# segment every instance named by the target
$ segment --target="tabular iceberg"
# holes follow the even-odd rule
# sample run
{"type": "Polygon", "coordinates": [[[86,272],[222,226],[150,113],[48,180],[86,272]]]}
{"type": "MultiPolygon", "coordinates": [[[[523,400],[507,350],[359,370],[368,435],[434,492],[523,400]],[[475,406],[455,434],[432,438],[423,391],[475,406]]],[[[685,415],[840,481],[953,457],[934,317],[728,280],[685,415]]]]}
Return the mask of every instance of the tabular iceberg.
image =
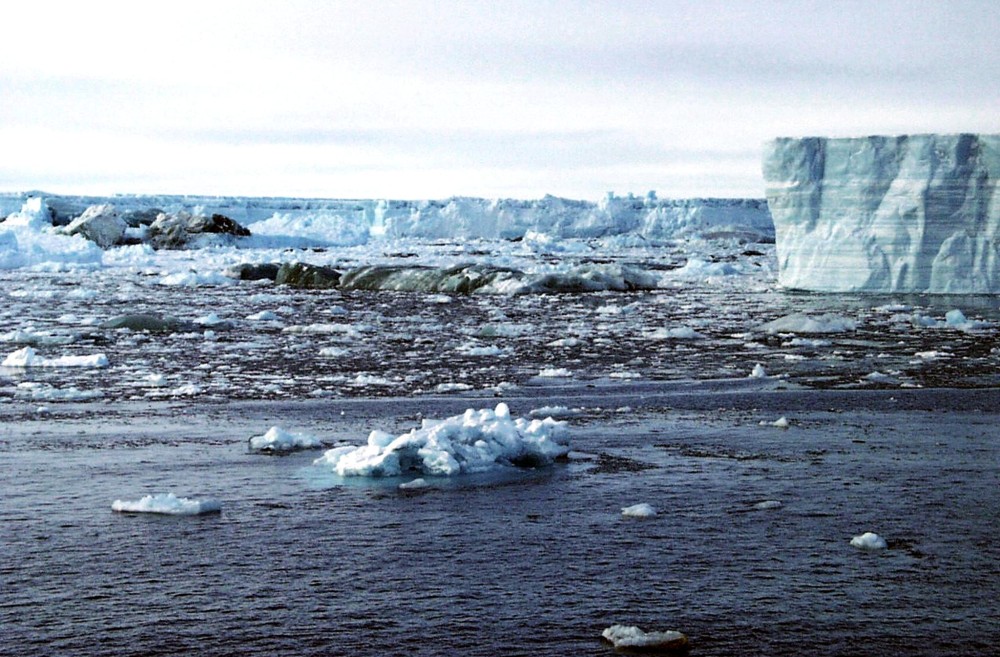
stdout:
{"type": "Polygon", "coordinates": [[[996,189],[1000,171],[1000,135],[927,135],[850,138],[779,138],[764,145],[763,168],[767,197],[775,227],[780,283],[783,287],[822,291],[915,292],[1000,294],[1000,198],[996,189]]]}

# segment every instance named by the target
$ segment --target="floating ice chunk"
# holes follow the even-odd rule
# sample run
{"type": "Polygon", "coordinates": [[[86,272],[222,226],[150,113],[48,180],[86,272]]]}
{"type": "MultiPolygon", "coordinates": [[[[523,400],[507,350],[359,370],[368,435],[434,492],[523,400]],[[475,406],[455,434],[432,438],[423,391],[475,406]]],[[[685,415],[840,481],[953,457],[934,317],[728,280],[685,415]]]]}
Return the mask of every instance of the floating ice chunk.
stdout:
{"type": "Polygon", "coordinates": [[[565,406],[545,406],[540,408],[531,410],[529,413],[532,417],[552,417],[556,418],[576,416],[580,413],[580,409],[571,409],[565,406]]]}
{"type": "Polygon", "coordinates": [[[115,500],[112,504],[112,511],[127,513],[148,513],[174,515],[195,515],[221,512],[221,503],[213,499],[197,500],[175,496],[173,493],[146,495],[137,501],[115,500]]]}
{"type": "Polygon", "coordinates": [[[712,263],[696,258],[690,258],[684,266],[669,272],[668,275],[675,278],[698,279],[722,276],[732,276],[741,275],[743,272],[731,263],[712,263]]]}
{"type": "Polygon", "coordinates": [[[682,651],[687,649],[688,639],[683,633],[676,631],[662,631],[646,632],[635,626],[613,625],[602,632],[602,637],[617,649],[649,651],[682,651]]]}
{"type": "Polygon", "coordinates": [[[230,278],[219,272],[200,273],[191,271],[189,272],[180,272],[164,275],[156,283],[163,286],[180,287],[217,286],[236,284],[235,280],[230,278]]]}
{"type": "Polygon", "coordinates": [[[816,334],[837,333],[857,330],[857,324],[855,320],[845,317],[829,314],[816,318],[801,314],[791,314],[774,320],[765,324],[761,327],[765,332],[773,334],[778,333],[793,333],[816,334]]]}
{"type": "Polygon", "coordinates": [[[637,372],[627,371],[616,371],[609,374],[609,378],[618,379],[635,379],[642,378],[642,374],[637,372]]]}
{"type": "Polygon", "coordinates": [[[622,515],[627,517],[646,518],[656,516],[657,512],[654,507],[647,503],[641,503],[622,508],[622,515]]]}
{"type": "Polygon", "coordinates": [[[765,510],[776,509],[782,507],[782,502],[775,500],[766,500],[756,503],[754,506],[755,509],[760,510],[765,510]]]}
{"type": "Polygon", "coordinates": [[[426,480],[422,478],[417,478],[410,481],[399,484],[398,488],[402,490],[416,490],[429,488],[430,486],[426,480]]]}
{"type": "Polygon", "coordinates": [[[765,369],[762,364],[758,363],[757,362],[751,372],[748,376],[748,378],[761,379],[767,378],[767,373],[765,369]]]}
{"type": "Polygon", "coordinates": [[[573,347],[581,345],[585,343],[581,339],[573,337],[568,337],[566,338],[558,339],[547,344],[546,346],[553,347],[573,347]]]}
{"type": "Polygon", "coordinates": [[[782,346],[802,347],[815,348],[830,346],[832,344],[829,340],[804,338],[797,337],[783,343],[782,346]]]}
{"type": "Polygon", "coordinates": [[[22,399],[26,398],[35,401],[63,402],[84,401],[102,397],[104,393],[94,390],[81,390],[75,387],[57,388],[49,384],[33,382],[23,382],[18,384],[15,393],[15,398],[22,399]]]}
{"type": "Polygon", "coordinates": [[[319,355],[323,357],[330,357],[335,358],[343,356],[347,354],[348,350],[343,348],[337,347],[324,347],[319,350],[319,355]]]}
{"type": "Polygon", "coordinates": [[[79,339],[79,334],[73,333],[55,333],[51,331],[37,331],[32,328],[26,329],[19,329],[5,333],[0,333],[0,342],[10,343],[24,345],[60,345],[71,344],[79,339]]]}
{"type": "Polygon", "coordinates": [[[549,464],[568,453],[569,447],[564,439],[565,423],[549,418],[542,420],[513,419],[506,404],[500,403],[495,409],[467,410],[464,414],[436,422],[424,420],[421,428],[396,436],[379,431],[372,431],[365,445],[334,448],[315,461],[316,465],[328,467],[340,476],[394,476],[409,472],[445,476],[484,471],[505,466],[533,466],[549,464]]]}
{"type": "Polygon", "coordinates": [[[652,340],[695,340],[706,339],[707,336],[689,327],[677,327],[669,329],[659,328],[653,332],[646,334],[645,337],[652,340]]]}
{"type": "Polygon", "coordinates": [[[786,417],[783,416],[772,422],[761,421],[759,424],[762,426],[770,426],[778,428],[785,429],[789,428],[790,424],[786,417]]]}
{"type": "Polygon", "coordinates": [[[565,368],[543,368],[538,375],[539,377],[552,378],[569,378],[573,376],[573,373],[569,370],[565,368]]]}
{"type": "Polygon", "coordinates": [[[171,396],[193,396],[201,394],[203,391],[202,387],[192,383],[191,383],[181,385],[170,390],[168,394],[171,396]]]}
{"type": "Polygon", "coordinates": [[[53,368],[66,367],[79,367],[100,368],[108,366],[108,358],[103,354],[98,354],[83,356],[65,356],[49,359],[39,356],[32,347],[26,346],[8,355],[0,366],[5,367],[18,368],[41,367],[53,368]]]}
{"type": "Polygon", "coordinates": [[[868,550],[878,550],[887,548],[887,543],[884,538],[873,532],[866,532],[863,534],[852,538],[850,542],[851,546],[868,550]]]}
{"type": "Polygon", "coordinates": [[[500,347],[495,345],[481,346],[477,346],[470,344],[465,344],[456,348],[457,351],[463,354],[471,356],[492,357],[507,355],[507,351],[500,347]]]}
{"type": "Polygon", "coordinates": [[[296,450],[322,447],[322,442],[316,437],[303,433],[285,431],[281,427],[273,426],[264,435],[251,437],[248,441],[250,451],[271,452],[288,452],[296,450]]]}
{"type": "Polygon", "coordinates": [[[952,328],[964,331],[973,331],[985,329],[991,326],[990,322],[968,320],[962,311],[958,309],[954,309],[946,313],[945,324],[948,328],[952,328]]]}
{"type": "Polygon", "coordinates": [[[281,318],[275,313],[269,310],[265,310],[250,315],[245,318],[249,321],[277,321],[281,318]]]}
{"type": "Polygon", "coordinates": [[[442,393],[464,391],[470,390],[474,387],[469,384],[458,382],[448,382],[446,383],[442,383],[435,386],[435,392],[442,393]]]}

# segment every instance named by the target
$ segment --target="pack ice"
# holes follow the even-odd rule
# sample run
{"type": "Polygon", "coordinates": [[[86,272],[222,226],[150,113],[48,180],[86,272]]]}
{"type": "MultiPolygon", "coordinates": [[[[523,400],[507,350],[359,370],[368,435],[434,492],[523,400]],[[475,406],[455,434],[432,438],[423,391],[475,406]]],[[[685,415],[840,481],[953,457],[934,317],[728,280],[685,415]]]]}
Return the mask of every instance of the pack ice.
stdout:
{"type": "Polygon", "coordinates": [[[783,287],[822,291],[919,292],[942,293],[1000,293],[1000,202],[996,184],[1000,173],[1000,135],[953,134],[947,135],[926,134],[906,136],[874,136],[858,138],[779,138],[764,145],[763,166],[767,197],[775,228],[780,283],[783,287]]]}

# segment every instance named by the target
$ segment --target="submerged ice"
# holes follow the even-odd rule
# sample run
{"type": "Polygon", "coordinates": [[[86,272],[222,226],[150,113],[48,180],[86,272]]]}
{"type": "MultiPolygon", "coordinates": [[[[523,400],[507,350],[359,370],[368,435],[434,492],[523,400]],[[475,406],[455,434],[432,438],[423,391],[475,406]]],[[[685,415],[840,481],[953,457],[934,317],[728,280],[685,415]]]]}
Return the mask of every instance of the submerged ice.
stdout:
{"type": "Polygon", "coordinates": [[[315,461],[315,465],[329,468],[339,476],[395,476],[411,472],[426,475],[446,476],[487,471],[498,467],[511,466],[531,467],[549,464],[569,453],[569,447],[565,435],[565,423],[551,418],[529,420],[512,418],[506,404],[500,403],[495,409],[467,410],[464,414],[439,421],[424,420],[421,427],[397,436],[380,431],[372,431],[365,445],[332,448],[315,461]]]}

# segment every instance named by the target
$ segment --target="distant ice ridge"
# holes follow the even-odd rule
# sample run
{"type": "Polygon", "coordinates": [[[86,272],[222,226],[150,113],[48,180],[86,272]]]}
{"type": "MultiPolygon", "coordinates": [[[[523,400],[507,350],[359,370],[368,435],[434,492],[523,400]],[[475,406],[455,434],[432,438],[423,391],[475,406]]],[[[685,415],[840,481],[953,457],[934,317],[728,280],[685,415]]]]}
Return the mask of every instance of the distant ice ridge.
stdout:
{"type": "MultiPolygon", "coordinates": [[[[634,235],[651,240],[685,237],[734,237],[766,242],[773,241],[774,231],[766,202],[761,199],[700,199],[660,200],[651,193],[645,197],[608,195],[602,202],[576,201],[549,196],[535,200],[493,199],[458,197],[442,200],[407,201],[167,196],[72,197],[51,195],[28,197],[27,202],[35,204],[44,223],[67,223],[84,213],[88,207],[108,204],[121,213],[161,210],[169,213],[188,212],[205,215],[222,214],[248,228],[252,235],[240,243],[252,247],[346,246],[363,244],[373,239],[527,239],[538,240],[634,235]]],[[[0,194],[0,216],[7,216],[27,201],[25,194],[0,194]]]]}
{"type": "Polygon", "coordinates": [[[101,266],[104,252],[97,244],[77,235],[71,236],[57,233],[53,230],[50,209],[41,198],[33,197],[23,202],[20,210],[6,216],[6,220],[0,222],[0,269],[14,269],[51,264],[82,266],[101,266]]]}
{"type": "Polygon", "coordinates": [[[767,197],[775,225],[780,284],[786,287],[822,291],[966,293],[1000,293],[1000,194],[996,191],[1000,172],[1000,135],[949,134],[887,137],[881,136],[843,139],[813,138],[781,138],[766,144],[763,161],[767,197]]]}
{"type": "Polygon", "coordinates": [[[536,466],[548,464],[569,453],[569,447],[565,439],[565,422],[546,418],[542,420],[513,419],[506,404],[500,403],[495,409],[467,410],[464,414],[439,421],[424,420],[421,428],[396,436],[380,431],[372,431],[365,445],[332,448],[315,461],[316,465],[329,468],[341,476],[395,476],[413,472],[425,475],[449,476],[466,473],[481,472],[504,466],[536,466]]]}

